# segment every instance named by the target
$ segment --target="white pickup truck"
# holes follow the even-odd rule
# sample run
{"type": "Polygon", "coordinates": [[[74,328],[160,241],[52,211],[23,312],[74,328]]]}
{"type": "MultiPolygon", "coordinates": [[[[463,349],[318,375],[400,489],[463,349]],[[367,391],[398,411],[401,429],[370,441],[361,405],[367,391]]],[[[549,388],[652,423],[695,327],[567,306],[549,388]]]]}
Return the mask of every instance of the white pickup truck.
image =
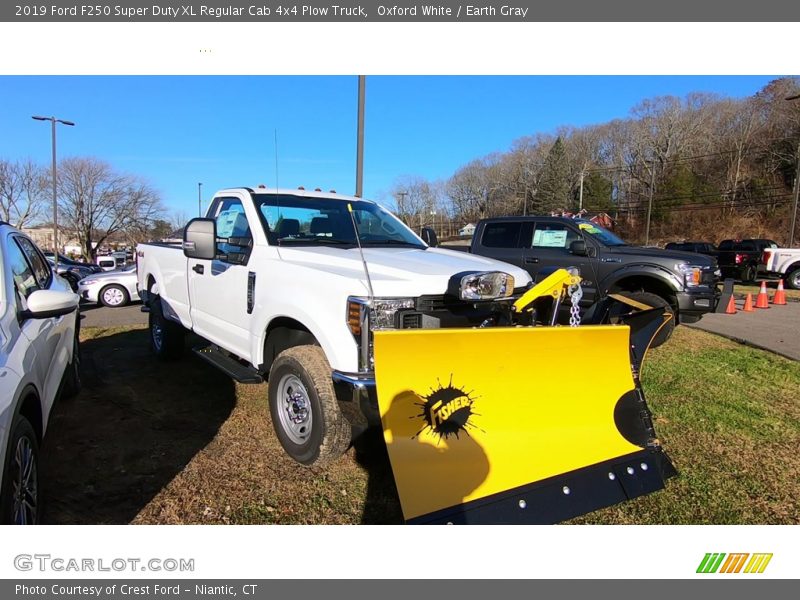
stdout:
{"type": "Polygon", "coordinates": [[[150,243],[137,246],[138,285],[149,320],[152,350],[161,358],[174,358],[182,352],[185,332],[190,329],[210,343],[195,352],[242,383],[268,381],[269,405],[276,434],[287,453],[299,463],[321,465],[334,460],[349,447],[353,434],[377,419],[372,338],[375,329],[477,327],[490,318],[499,303],[510,303],[528,288],[532,280],[526,271],[508,264],[473,255],[431,247],[379,204],[355,197],[312,191],[238,188],[222,190],[215,195],[205,218],[191,220],[185,229],[183,246],[150,243]]]}
{"type": "Polygon", "coordinates": [[[762,261],[766,267],[764,269],[769,275],[780,276],[786,281],[787,286],[793,289],[800,289],[800,249],[794,248],[769,248],[764,250],[762,257],[762,261]]]}

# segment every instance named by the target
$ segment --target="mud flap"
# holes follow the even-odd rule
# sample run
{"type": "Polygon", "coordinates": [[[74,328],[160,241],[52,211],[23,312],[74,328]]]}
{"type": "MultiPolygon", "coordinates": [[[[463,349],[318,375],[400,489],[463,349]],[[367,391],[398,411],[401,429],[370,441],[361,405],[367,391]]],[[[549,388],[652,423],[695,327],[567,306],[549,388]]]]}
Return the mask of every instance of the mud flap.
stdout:
{"type": "Polygon", "coordinates": [[[629,326],[597,326],[377,331],[374,336],[377,396],[385,438],[405,520],[410,523],[553,523],[664,488],[664,478],[675,472],[658,443],[632,361],[629,326]]]}

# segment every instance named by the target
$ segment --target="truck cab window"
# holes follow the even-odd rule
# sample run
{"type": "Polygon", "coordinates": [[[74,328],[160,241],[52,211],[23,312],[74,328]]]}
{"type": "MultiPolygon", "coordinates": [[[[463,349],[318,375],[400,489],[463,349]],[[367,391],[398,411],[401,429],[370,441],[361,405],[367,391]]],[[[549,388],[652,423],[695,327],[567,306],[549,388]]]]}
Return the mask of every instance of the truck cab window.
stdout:
{"type": "Polygon", "coordinates": [[[516,248],[520,247],[519,243],[520,233],[522,226],[522,222],[499,222],[488,224],[485,229],[482,238],[482,244],[487,247],[496,248],[516,248]]]}
{"type": "Polygon", "coordinates": [[[226,198],[219,200],[215,209],[214,216],[216,221],[217,237],[221,239],[217,244],[217,252],[223,262],[228,262],[234,264],[245,264],[252,244],[252,235],[242,202],[236,198],[226,198]]]}

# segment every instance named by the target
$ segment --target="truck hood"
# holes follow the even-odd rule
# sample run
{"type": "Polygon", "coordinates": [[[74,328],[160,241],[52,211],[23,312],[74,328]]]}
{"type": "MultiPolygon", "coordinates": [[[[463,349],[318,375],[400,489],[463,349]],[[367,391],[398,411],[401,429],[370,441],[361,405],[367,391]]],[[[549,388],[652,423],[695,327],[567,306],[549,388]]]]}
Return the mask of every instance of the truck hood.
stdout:
{"type": "MultiPolygon", "coordinates": [[[[514,276],[515,287],[525,286],[532,280],[527,272],[510,264],[466,253],[436,248],[419,249],[413,248],[373,248],[363,250],[375,294],[379,296],[416,296],[424,294],[440,294],[445,292],[452,276],[467,272],[500,271],[514,276]]],[[[282,248],[280,254],[282,261],[349,279],[356,279],[365,282],[364,270],[358,248],[347,249],[326,247],[282,248]]]]}
{"type": "Polygon", "coordinates": [[[707,255],[689,252],[632,246],[615,246],[613,247],[607,247],[607,251],[628,256],[638,256],[645,257],[655,262],[670,262],[670,267],[674,264],[680,262],[686,262],[694,265],[712,267],[715,263],[715,259],[707,255]]]}

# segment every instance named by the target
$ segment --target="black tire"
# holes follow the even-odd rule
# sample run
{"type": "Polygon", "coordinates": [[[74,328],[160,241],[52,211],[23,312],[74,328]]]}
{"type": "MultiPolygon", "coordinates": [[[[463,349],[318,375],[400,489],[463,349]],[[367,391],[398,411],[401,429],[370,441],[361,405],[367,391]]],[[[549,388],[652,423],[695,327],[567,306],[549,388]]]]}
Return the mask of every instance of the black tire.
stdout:
{"type": "Polygon", "coordinates": [[[321,348],[312,344],[290,348],[280,353],[272,365],[269,378],[268,394],[270,411],[274,428],[279,441],[289,456],[303,465],[321,467],[336,461],[348,448],[351,442],[352,433],[350,424],[341,412],[335,394],[331,377],[331,368],[321,348]]]}
{"type": "Polygon", "coordinates": [[[160,296],[152,295],[150,299],[149,328],[151,348],[156,357],[162,360],[173,360],[179,358],[183,353],[184,347],[185,329],[180,325],[164,317],[160,296]]]}
{"type": "Polygon", "coordinates": [[[61,394],[62,398],[70,398],[78,394],[82,387],[82,383],[80,375],[80,368],[81,358],[79,338],[79,331],[76,327],[73,344],[73,350],[72,359],[68,364],[64,374],[64,379],[61,394]]]}
{"type": "Polygon", "coordinates": [[[665,299],[653,293],[641,291],[642,292],[625,292],[625,296],[649,306],[662,308],[669,312],[672,317],[663,326],[654,337],[650,344],[650,348],[655,348],[665,343],[672,335],[676,326],[676,314],[671,304],[665,299]]]}
{"type": "Polygon", "coordinates": [[[800,267],[796,267],[791,270],[787,272],[785,284],[791,289],[800,290],[800,267]]]}
{"type": "Polygon", "coordinates": [[[113,308],[117,308],[125,306],[130,303],[130,296],[128,292],[124,287],[117,284],[112,284],[106,286],[99,291],[98,298],[100,303],[107,307],[113,308]],[[120,292],[115,294],[110,294],[109,298],[105,297],[107,292],[120,292]]]}
{"type": "Polygon", "coordinates": [[[741,279],[740,279],[742,283],[751,283],[755,281],[757,274],[757,270],[755,266],[751,265],[742,269],[741,274],[741,279]]]}
{"type": "Polygon", "coordinates": [[[24,416],[17,414],[13,420],[5,461],[0,489],[0,524],[37,524],[40,516],[40,502],[38,468],[39,462],[39,446],[37,437],[31,424],[24,416]],[[19,491],[24,489],[26,493],[19,491]]]}

